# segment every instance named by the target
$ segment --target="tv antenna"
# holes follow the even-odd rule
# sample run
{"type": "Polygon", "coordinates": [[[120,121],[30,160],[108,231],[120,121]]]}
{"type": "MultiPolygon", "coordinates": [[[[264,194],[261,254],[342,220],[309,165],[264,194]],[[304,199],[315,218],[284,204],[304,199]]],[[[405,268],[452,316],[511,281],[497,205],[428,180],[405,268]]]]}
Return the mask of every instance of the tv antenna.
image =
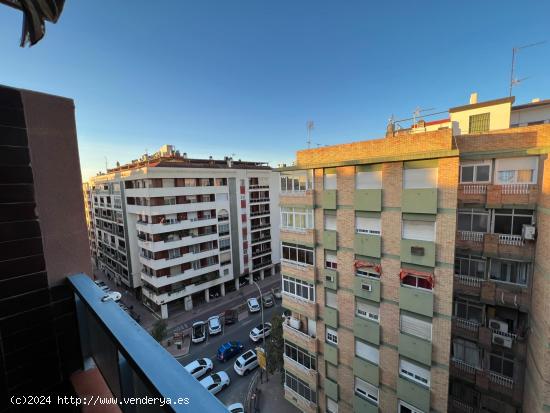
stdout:
{"type": "Polygon", "coordinates": [[[314,128],[315,126],[313,121],[312,120],[308,120],[306,123],[307,133],[307,140],[306,142],[308,146],[308,150],[311,146],[311,132],[314,128]]]}
{"type": "Polygon", "coordinates": [[[413,125],[415,125],[418,119],[419,118],[421,117],[421,113],[433,110],[435,110],[435,108],[433,108],[421,109],[418,105],[413,112],[413,125]]]}
{"type": "Polygon", "coordinates": [[[541,45],[546,43],[546,41],[540,41],[540,42],[529,44],[522,46],[512,48],[512,59],[510,79],[509,88],[509,97],[513,96],[512,95],[512,88],[530,77],[527,77],[520,79],[515,78],[515,72],[516,54],[521,50],[532,47],[541,45]]]}

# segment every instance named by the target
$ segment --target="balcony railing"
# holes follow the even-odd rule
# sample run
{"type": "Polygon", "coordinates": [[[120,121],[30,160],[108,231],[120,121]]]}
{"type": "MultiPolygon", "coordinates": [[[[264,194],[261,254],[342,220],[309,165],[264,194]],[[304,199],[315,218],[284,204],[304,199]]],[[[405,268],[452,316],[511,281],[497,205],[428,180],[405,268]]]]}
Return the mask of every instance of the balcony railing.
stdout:
{"type": "Polygon", "coordinates": [[[251,217],[263,215],[267,215],[270,214],[270,210],[264,210],[260,211],[251,211],[250,214],[251,217]]]}
{"type": "Polygon", "coordinates": [[[518,246],[522,246],[524,245],[524,241],[521,235],[498,234],[498,243],[500,244],[518,246]]]}
{"type": "Polygon", "coordinates": [[[480,324],[479,322],[467,320],[459,317],[453,317],[453,320],[459,328],[460,328],[474,332],[478,332],[480,324]]]}
{"type": "Polygon", "coordinates": [[[484,241],[483,240],[485,234],[483,232],[463,231],[458,231],[460,239],[464,241],[471,241],[480,243],[484,241]]]}
{"type": "Polygon", "coordinates": [[[454,277],[456,281],[462,284],[472,287],[480,287],[483,280],[483,279],[475,277],[457,274],[455,274],[454,277]]]}
{"type": "Polygon", "coordinates": [[[144,400],[154,397],[158,400],[171,400],[173,403],[157,404],[148,404],[147,410],[153,412],[180,412],[199,411],[219,413],[227,413],[227,408],[186,371],[183,366],[112,300],[103,301],[105,294],[89,277],[83,274],[79,274],[67,278],[74,291],[78,328],[80,335],[81,351],[84,359],[82,364],[91,364],[87,360],[94,360],[97,367],[114,397],[121,402],[120,408],[125,408],[122,404],[123,398],[137,398],[144,400]]]}
{"type": "Polygon", "coordinates": [[[469,374],[474,375],[475,375],[477,368],[461,360],[453,358],[452,361],[453,366],[462,371],[469,374]]]}
{"type": "Polygon", "coordinates": [[[462,186],[464,195],[465,194],[471,195],[486,194],[487,190],[487,185],[479,184],[466,184],[462,186]]]}
{"type": "Polygon", "coordinates": [[[503,387],[505,387],[509,389],[513,389],[514,385],[514,380],[511,378],[500,374],[495,372],[489,371],[489,379],[491,382],[503,387]]]}
{"type": "Polygon", "coordinates": [[[266,248],[268,249],[252,251],[252,257],[256,257],[264,254],[271,253],[271,248],[266,248]]]}
{"type": "Polygon", "coordinates": [[[252,205],[252,203],[269,202],[270,198],[263,197],[265,198],[250,198],[250,201],[249,201],[252,205]]]}
{"type": "Polygon", "coordinates": [[[506,184],[504,185],[500,185],[501,190],[502,194],[507,195],[524,195],[529,194],[530,189],[531,185],[529,184],[506,184]]]}

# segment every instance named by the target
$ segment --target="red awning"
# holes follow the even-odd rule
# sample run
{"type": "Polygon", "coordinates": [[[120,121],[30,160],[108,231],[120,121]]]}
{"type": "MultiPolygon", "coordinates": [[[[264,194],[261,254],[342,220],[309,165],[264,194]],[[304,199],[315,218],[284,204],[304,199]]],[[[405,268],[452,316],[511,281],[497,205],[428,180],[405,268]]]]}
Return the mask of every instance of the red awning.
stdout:
{"type": "Polygon", "coordinates": [[[383,275],[381,273],[381,265],[379,264],[364,261],[356,260],[355,259],[354,266],[355,269],[360,268],[371,268],[375,270],[379,275],[383,275]]]}
{"type": "Polygon", "coordinates": [[[400,280],[402,280],[409,275],[417,277],[422,278],[428,281],[432,287],[433,289],[435,286],[435,279],[433,274],[426,272],[419,271],[406,269],[402,269],[399,274],[400,278],[400,280]]]}

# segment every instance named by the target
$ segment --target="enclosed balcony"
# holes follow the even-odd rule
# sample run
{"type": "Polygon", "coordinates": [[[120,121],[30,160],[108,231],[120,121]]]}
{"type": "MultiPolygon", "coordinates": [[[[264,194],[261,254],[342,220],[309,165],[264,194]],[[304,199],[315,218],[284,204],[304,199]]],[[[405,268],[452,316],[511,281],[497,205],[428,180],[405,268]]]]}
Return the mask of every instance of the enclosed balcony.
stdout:
{"type": "Polygon", "coordinates": [[[308,327],[311,323],[309,322],[308,318],[297,313],[295,313],[291,316],[287,317],[283,323],[283,338],[306,350],[311,354],[315,354],[318,348],[316,334],[313,332],[308,332],[308,327]]]}

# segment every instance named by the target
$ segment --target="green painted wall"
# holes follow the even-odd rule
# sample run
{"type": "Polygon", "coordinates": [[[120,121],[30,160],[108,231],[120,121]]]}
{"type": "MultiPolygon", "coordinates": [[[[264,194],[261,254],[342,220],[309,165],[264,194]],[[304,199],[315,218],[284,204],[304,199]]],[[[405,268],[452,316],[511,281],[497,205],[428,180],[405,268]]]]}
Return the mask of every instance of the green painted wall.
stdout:
{"type": "Polygon", "coordinates": [[[402,203],[401,208],[403,213],[412,213],[437,214],[437,188],[424,188],[422,189],[404,189],[402,195],[402,203]]]}
{"type": "Polygon", "coordinates": [[[375,405],[364,399],[356,395],[354,395],[353,406],[354,412],[359,413],[378,413],[379,409],[377,405],[375,405]]]}
{"type": "Polygon", "coordinates": [[[356,254],[373,257],[380,258],[381,256],[381,237],[377,235],[361,234],[355,234],[354,247],[356,254]]]}
{"type": "Polygon", "coordinates": [[[355,316],[353,324],[354,336],[373,344],[380,345],[380,325],[376,322],[359,317],[355,316]]]}
{"type": "Polygon", "coordinates": [[[398,350],[400,354],[406,357],[419,362],[427,366],[431,366],[432,354],[432,343],[430,342],[414,336],[402,333],[400,333],[399,340],[398,350]]]}
{"type": "Polygon", "coordinates": [[[323,247],[326,249],[333,250],[337,250],[337,232],[332,230],[324,230],[323,233],[323,247]]]}
{"type": "Polygon", "coordinates": [[[338,348],[335,346],[325,342],[324,345],[323,353],[325,361],[327,361],[335,365],[338,365],[338,348]]]}
{"type": "Polygon", "coordinates": [[[339,400],[338,395],[338,384],[327,378],[325,378],[324,385],[325,394],[329,397],[335,401],[339,400]]]}
{"type": "Polygon", "coordinates": [[[337,270],[329,269],[323,269],[323,282],[325,287],[333,290],[337,290],[338,288],[338,272],[337,270]],[[329,281],[332,279],[334,281],[329,281]]]}
{"type": "Polygon", "coordinates": [[[354,194],[354,209],[361,211],[382,211],[382,189],[357,189],[354,194]]]}
{"type": "Polygon", "coordinates": [[[397,394],[398,398],[412,405],[425,412],[430,412],[430,390],[425,387],[405,379],[401,377],[398,377],[397,388],[397,394]]]}
{"type": "Polygon", "coordinates": [[[373,279],[369,278],[354,276],[354,292],[356,296],[378,302],[380,302],[380,280],[373,279]],[[362,288],[362,284],[367,284],[371,286],[371,291],[368,291],[362,288]]]}
{"type": "Polygon", "coordinates": [[[404,262],[427,267],[435,267],[436,257],[436,246],[435,242],[427,241],[415,240],[401,239],[401,252],[400,256],[402,262],[404,262]],[[412,247],[424,248],[423,255],[413,255],[411,251],[412,247]]]}
{"type": "Polygon", "coordinates": [[[367,361],[356,356],[353,363],[353,369],[354,375],[376,386],[380,385],[379,384],[379,366],[373,364],[367,361]]]}
{"type": "Polygon", "coordinates": [[[331,327],[336,328],[338,327],[338,310],[330,307],[325,306],[324,308],[324,312],[323,319],[325,323],[331,327]]]}
{"type": "Polygon", "coordinates": [[[432,293],[428,291],[423,291],[419,289],[405,286],[400,286],[399,305],[400,309],[416,313],[430,317],[433,317],[433,303],[434,299],[432,293]]]}
{"type": "Polygon", "coordinates": [[[336,209],[337,205],[337,191],[335,190],[324,190],[322,193],[322,208],[325,209],[336,209]]]}

